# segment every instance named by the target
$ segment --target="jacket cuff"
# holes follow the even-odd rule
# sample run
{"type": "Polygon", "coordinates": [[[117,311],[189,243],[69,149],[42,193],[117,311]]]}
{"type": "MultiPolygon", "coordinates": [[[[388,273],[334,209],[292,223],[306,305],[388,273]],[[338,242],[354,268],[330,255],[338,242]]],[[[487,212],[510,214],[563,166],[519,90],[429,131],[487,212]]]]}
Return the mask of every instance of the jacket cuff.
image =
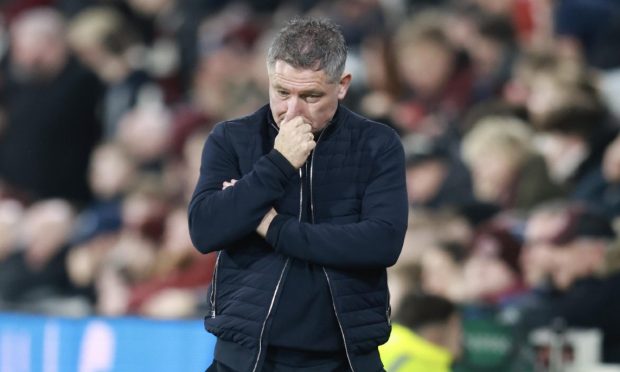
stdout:
{"type": "Polygon", "coordinates": [[[266,156],[287,178],[292,176],[292,175],[296,174],[297,170],[278,150],[272,149],[266,156]]]}
{"type": "Polygon", "coordinates": [[[272,221],[269,226],[265,239],[268,244],[275,250],[277,251],[276,247],[278,243],[280,232],[283,226],[291,217],[288,217],[281,214],[277,214],[272,221]]]}

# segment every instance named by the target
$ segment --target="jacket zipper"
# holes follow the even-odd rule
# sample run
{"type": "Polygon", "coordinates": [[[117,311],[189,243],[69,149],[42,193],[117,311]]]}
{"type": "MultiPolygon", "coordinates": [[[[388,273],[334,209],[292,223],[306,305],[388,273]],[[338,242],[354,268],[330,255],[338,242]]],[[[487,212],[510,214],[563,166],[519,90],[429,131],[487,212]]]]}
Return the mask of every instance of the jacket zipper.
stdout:
{"type": "Polygon", "coordinates": [[[259,348],[257,357],[252,372],[256,372],[260,359],[262,352],[262,347],[263,335],[265,330],[266,324],[272,311],[275,300],[277,293],[282,281],[283,275],[288,264],[289,260],[288,257],[282,270],[271,300],[267,315],[264,320],[259,338],[259,348]]]}
{"type": "MultiPolygon", "coordinates": [[[[284,273],[289,262],[290,258],[287,258],[280,274],[276,287],[272,296],[268,312],[266,316],[262,326],[259,338],[259,344],[258,353],[252,372],[256,372],[260,359],[262,353],[262,349],[263,337],[267,322],[269,318],[272,311],[275,300],[283,278],[284,273]]],[[[298,218],[300,222],[302,215],[303,197],[303,182],[302,171],[300,167],[299,171],[300,181],[300,196],[299,213],[298,218]]]]}
{"type": "Polygon", "coordinates": [[[323,267],[323,271],[327,280],[328,285],[332,299],[332,303],[335,314],[343,339],[344,346],[345,348],[345,352],[349,366],[352,372],[355,372],[353,365],[351,361],[345,335],[336,307],[334,298],[333,291],[330,279],[325,267],[323,267]]]}
{"type": "MultiPolygon", "coordinates": [[[[341,321],[336,308],[334,296],[330,278],[325,267],[322,267],[324,273],[326,278],[332,301],[332,303],[337,322],[343,339],[343,343],[345,348],[345,352],[349,366],[352,372],[355,372],[350,356],[345,335],[341,321]]],[[[310,173],[310,189],[309,191],[310,197],[311,219],[313,224],[315,223],[312,186],[313,184],[313,174],[314,158],[316,147],[311,156],[310,173]]],[[[319,136],[317,140],[317,146],[323,134],[325,131],[324,129],[319,136]]]]}
{"type": "Polygon", "coordinates": [[[214,268],[214,271],[212,277],[212,287],[210,299],[211,309],[210,314],[211,318],[215,318],[216,316],[216,298],[217,278],[217,274],[219,263],[221,252],[222,251],[218,251],[216,261],[214,268]]]}

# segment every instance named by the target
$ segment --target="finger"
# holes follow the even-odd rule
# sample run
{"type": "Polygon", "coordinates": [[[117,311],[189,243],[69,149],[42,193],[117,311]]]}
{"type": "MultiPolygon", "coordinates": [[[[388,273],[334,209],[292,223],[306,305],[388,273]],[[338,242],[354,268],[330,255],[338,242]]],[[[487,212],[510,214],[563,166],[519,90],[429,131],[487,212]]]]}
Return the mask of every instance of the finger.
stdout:
{"type": "Polygon", "coordinates": [[[305,143],[305,142],[314,141],[314,135],[311,133],[299,133],[297,136],[300,142],[305,143]]]}
{"type": "Polygon", "coordinates": [[[291,127],[292,128],[296,128],[303,124],[304,124],[304,118],[300,116],[296,116],[296,117],[289,119],[291,120],[286,120],[281,123],[281,126],[291,127]]]}
{"type": "Polygon", "coordinates": [[[305,132],[311,132],[312,128],[312,126],[311,125],[307,123],[304,123],[298,127],[300,131],[305,132]]]}

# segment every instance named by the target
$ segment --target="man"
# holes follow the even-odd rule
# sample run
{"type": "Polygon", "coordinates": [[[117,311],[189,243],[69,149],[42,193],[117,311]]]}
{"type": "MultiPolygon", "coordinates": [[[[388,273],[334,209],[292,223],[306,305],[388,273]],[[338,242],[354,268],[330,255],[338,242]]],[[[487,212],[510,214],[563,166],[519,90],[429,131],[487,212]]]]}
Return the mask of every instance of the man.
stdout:
{"type": "Polygon", "coordinates": [[[452,302],[437,296],[411,293],[403,299],[398,311],[390,340],[380,348],[382,359],[385,364],[387,372],[449,372],[452,360],[461,354],[462,330],[458,310],[452,302]]]}
{"type": "Polygon", "coordinates": [[[6,118],[6,125],[0,128],[0,181],[6,189],[4,193],[31,201],[58,197],[81,203],[89,202],[91,195],[87,182],[87,171],[90,154],[99,138],[100,126],[97,117],[97,108],[101,95],[101,85],[94,75],[78,64],[66,46],[64,20],[56,10],[49,8],[36,8],[25,12],[15,19],[10,28],[11,45],[8,56],[1,66],[3,79],[0,95],[6,118]]]}
{"type": "Polygon", "coordinates": [[[189,207],[189,227],[194,245],[203,253],[219,251],[209,299],[210,313],[205,322],[206,329],[218,337],[212,371],[383,371],[377,347],[388,340],[390,329],[390,310],[385,268],[395,263],[402,247],[407,219],[404,153],[398,137],[392,129],[359,116],[338,103],[346,95],[352,76],[344,71],[346,48],[343,36],[336,26],[325,20],[299,19],[290,22],[279,32],[269,50],[267,60],[269,79],[270,102],[252,115],[217,125],[207,140],[203,153],[200,177],[189,207]]]}
{"type": "Polygon", "coordinates": [[[525,280],[534,290],[519,299],[519,305],[523,320],[523,328],[528,330],[548,326],[555,319],[562,319],[568,327],[579,328],[595,328],[601,330],[603,337],[601,356],[604,363],[620,363],[620,319],[617,315],[620,311],[620,298],[616,295],[620,284],[620,273],[614,262],[617,251],[616,245],[617,235],[609,219],[597,210],[585,204],[549,204],[538,207],[528,218],[524,229],[525,248],[520,258],[525,280]]]}

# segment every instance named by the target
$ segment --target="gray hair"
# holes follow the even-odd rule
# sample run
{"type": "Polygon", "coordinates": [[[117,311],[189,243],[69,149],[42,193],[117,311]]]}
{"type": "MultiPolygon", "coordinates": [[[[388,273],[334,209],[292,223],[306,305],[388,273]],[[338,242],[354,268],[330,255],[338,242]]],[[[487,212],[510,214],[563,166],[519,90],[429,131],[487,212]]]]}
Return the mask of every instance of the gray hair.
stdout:
{"type": "Polygon", "coordinates": [[[295,18],[287,23],[277,34],[268,51],[267,58],[267,67],[271,71],[278,60],[285,62],[295,68],[302,69],[324,70],[330,82],[338,82],[343,74],[347,55],[347,47],[343,36],[337,25],[327,19],[305,18],[295,18]]]}

